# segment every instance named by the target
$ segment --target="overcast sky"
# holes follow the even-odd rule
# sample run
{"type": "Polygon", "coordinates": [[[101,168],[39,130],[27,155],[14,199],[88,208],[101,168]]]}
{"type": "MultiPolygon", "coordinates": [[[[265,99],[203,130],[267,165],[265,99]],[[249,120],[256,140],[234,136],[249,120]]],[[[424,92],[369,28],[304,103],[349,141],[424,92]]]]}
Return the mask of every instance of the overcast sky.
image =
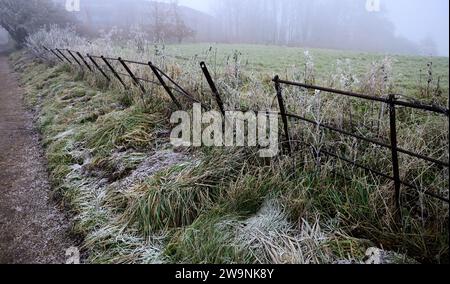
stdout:
{"type": "MultiPolygon", "coordinates": [[[[449,0],[380,0],[382,7],[386,8],[387,15],[391,21],[395,24],[397,34],[405,37],[415,42],[418,42],[430,35],[438,46],[439,54],[445,56],[449,56],[449,0]]],[[[205,12],[209,12],[209,0],[179,0],[180,4],[194,8],[205,12]]],[[[340,1],[338,0],[327,0],[330,1],[340,1]]]]}

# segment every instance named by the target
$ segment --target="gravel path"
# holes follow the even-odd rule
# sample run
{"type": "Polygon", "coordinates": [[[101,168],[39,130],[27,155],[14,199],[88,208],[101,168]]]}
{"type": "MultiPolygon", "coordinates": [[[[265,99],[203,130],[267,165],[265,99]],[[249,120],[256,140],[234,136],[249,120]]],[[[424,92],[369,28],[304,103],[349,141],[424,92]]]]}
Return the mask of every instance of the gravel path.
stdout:
{"type": "Polygon", "coordinates": [[[42,150],[39,141],[39,136],[33,127],[32,116],[23,106],[21,90],[6,57],[0,55],[0,263],[65,263],[65,251],[74,244],[68,233],[70,225],[66,217],[50,197],[50,187],[42,150]]]}

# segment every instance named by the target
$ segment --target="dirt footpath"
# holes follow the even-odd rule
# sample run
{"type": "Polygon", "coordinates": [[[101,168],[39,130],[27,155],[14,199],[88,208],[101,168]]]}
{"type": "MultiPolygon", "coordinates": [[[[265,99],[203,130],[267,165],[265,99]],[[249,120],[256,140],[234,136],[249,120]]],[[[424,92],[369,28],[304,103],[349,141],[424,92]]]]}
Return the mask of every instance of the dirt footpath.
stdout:
{"type": "Polygon", "coordinates": [[[11,263],[65,263],[65,251],[74,244],[68,234],[69,222],[65,216],[50,197],[50,190],[43,152],[39,143],[39,137],[33,126],[31,114],[27,112],[22,103],[22,94],[17,81],[6,57],[0,55],[0,264],[11,263]]]}

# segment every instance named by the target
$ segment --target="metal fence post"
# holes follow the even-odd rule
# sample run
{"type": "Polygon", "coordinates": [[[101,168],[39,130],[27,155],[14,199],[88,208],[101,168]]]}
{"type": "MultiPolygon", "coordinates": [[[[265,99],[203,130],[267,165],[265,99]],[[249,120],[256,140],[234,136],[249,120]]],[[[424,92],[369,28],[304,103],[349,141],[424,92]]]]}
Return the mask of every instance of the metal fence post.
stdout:
{"type": "Polygon", "coordinates": [[[153,62],[148,62],[148,64],[150,68],[157,78],[160,83],[168,94],[177,107],[181,110],[182,108],[181,104],[178,101],[174,95],[171,90],[167,85],[161,75],[152,63],[153,62]]]}
{"type": "Polygon", "coordinates": [[[143,94],[144,93],[145,95],[146,91],[145,89],[142,85],[137,79],[135,76],[124,61],[119,56],[118,60],[122,65],[128,74],[129,74],[133,81],[135,85],[139,87],[143,94]]]}
{"type": "Polygon", "coordinates": [[[112,66],[104,56],[101,56],[101,58],[112,72],[119,81],[123,86],[126,89],[128,89],[127,85],[124,82],[112,66]]]}
{"type": "Polygon", "coordinates": [[[62,62],[65,62],[63,58],[59,55],[58,56],[58,52],[57,54],[54,50],[50,50],[53,54],[59,58],[62,62]]]}
{"type": "Polygon", "coordinates": [[[215,95],[216,101],[223,115],[225,116],[225,110],[224,105],[219,93],[213,80],[205,63],[206,62],[201,62],[200,65],[204,75],[214,95],[215,95]]]}
{"type": "Polygon", "coordinates": [[[46,48],[48,47],[43,46],[44,50],[45,50],[52,53],[53,54],[60,60],[63,62],[65,61],[53,50],[46,48]]]}
{"type": "Polygon", "coordinates": [[[277,94],[278,103],[284,126],[284,130],[287,141],[287,146],[289,154],[293,153],[292,152],[291,141],[289,131],[288,121],[286,113],[286,111],[282,94],[282,88],[279,81],[279,77],[277,74],[274,79],[275,87],[277,94]]]}
{"type": "Polygon", "coordinates": [[[83,66],[81,64],[69,49],[66,49],[66,50],[71,56],[75,61],[82,69],[83,66]]]}
{"type": "Polygon", "coordinates": [[[396,107],[395,103],[396,99],[395,95],[389,95],[389,101],[388,99],[389,104],[390,120],[390,136],[392,152],[392,162],[394,182],[395,192],[395,199],[397,210],[399,215],[401,212],[401,204],[400,197],[401,183],[399,167],[398,150],[397,134],[396,115],[396,107]]]}
{"type": "Polygon", "coordinates": [[[61,54],[66,61],[70,63],[68,64],[72,64],[72,62],[66,57],[62,51],[57,48],[55,50],[59,52],[59,54],[61,54]]]}
{"type": "Polygon", "coordinates": [[[87,56],[91,61],[94,65],[100,72],[108,81],[112,81],[111,80],[101,68],[95,60],[88,54],[87,55],[87,56]]]}
{"type": "Polygon", "coordinates": [[[76,52],[76,53],[88,69],[92,72],[93,72],[93,71],[90,65],[86,62],[84,58],[81,54],[80,52],[76,52]]]}
{"type": "Polygon", "coordinates": [[[30,46],[30,49],[35,52],[34,56],[43,60],[48,61],[48,58],[43,56],[41,51],[41,48],[36,47],[34,46],[30,46]]]}

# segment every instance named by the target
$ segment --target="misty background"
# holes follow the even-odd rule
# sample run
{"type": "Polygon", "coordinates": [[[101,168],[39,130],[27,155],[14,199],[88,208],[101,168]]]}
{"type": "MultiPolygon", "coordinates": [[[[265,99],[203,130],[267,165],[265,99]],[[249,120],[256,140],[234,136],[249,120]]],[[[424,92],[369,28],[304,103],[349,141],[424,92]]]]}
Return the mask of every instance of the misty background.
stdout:
{"type": "MultiPolygon", "coordinates": [[[[397,36],[406,38],[418,44],[430,39],[434,41],[436,45],[436,54],[442,56],[449,56],[449,0],[380,0],[381,7],[381,11],[386,18],[394,24],[394,32],[397,36]]],[[[211,0],[179,0],[180,5],[193,8],[210,14],[214,14],[214,6],[211,0]]],[[[337,2],[334,0],[329,0],[325,2],[337,2]]]]}
{"type": "Polygon", "coordinates": [[[0,25],[5,29],[0,29],[0,45],[7,40],[6,28],[12,37],[18,41],[42,26],[48,26],[54,17],[57,24],[71,23],[79,26],[79,31],[93,37],[110,33],[119,39],[139,36],[155,42],[175,43],[198,42],[242,43],[338,49],[386,53],[443,56],[449,56],[449,0],[368,0],[374,3],[379,2],[379,9],[367,8],[367,0],[169,0],[156,2],[148,0],[80,0],[80,11],[67,12],[65,8],[66,0],[0,0],[0,5],[5,6],[0,13],[0,25]],[[16,12],[25,6],[32,6],[35,11],[30,11],[23,16],[16,12]],[[55,7],[40,4],[45,3],[55,3],[55,7]]]}

